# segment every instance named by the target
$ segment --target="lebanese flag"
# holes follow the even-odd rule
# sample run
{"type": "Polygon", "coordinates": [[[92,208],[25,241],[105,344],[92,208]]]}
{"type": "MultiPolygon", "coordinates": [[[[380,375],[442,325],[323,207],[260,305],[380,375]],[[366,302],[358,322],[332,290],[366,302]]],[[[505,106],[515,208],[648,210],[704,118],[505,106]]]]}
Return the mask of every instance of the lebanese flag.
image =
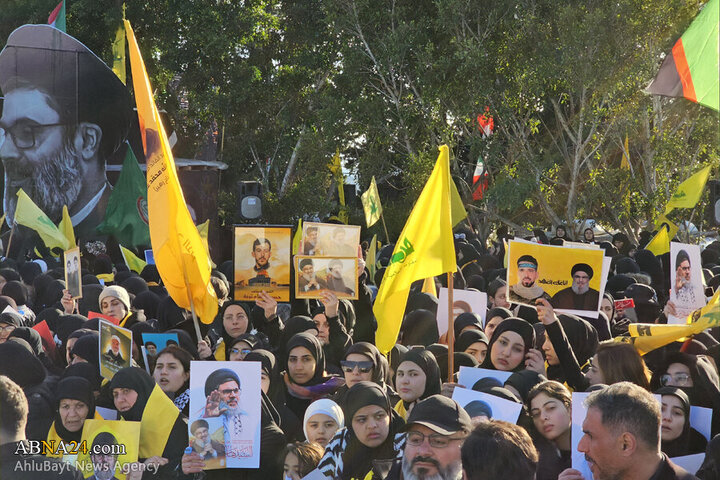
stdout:
{"type": "Polygon", "coordinates": [[[484,195],[484,191],[488,188],[489,178],[488,172],[485,168],[484,163],[481,158],[479,158],[473,174],[473,200],[477,201],[482,199],[484,195]]]}
{"type": "Polygon", "coordinates": [[[720,0],[709,0],[690,26],[677,41],[673,47],[671,53],[666,56],[655,78],[645,91],[649,93],[673,97],[684,97],[689,100],[709,107],[717,111],[720,110],[719,101],[719,77],[718,73],[720,52],[719,32],[720,14],[720,0]]]}

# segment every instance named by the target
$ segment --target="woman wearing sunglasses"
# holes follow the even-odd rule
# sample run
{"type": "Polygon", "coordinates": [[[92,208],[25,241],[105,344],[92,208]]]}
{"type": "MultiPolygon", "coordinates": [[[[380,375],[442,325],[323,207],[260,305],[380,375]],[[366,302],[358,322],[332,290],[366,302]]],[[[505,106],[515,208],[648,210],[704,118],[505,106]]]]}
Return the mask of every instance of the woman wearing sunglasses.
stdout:
{"type": "Polygon", "coordinates": [[[346,393],[352,386],[361,381],[371,381],[381,386],[388,396],[394,405],[400,399],[396,392],[387,384],[388,370],[388,364],[385,358],[373,344],[366,342],[358,342],[349,347],[340,363],[345,381],[345,385],[339,389],[333,398],[340,406],[344,406],[346,393]]]}

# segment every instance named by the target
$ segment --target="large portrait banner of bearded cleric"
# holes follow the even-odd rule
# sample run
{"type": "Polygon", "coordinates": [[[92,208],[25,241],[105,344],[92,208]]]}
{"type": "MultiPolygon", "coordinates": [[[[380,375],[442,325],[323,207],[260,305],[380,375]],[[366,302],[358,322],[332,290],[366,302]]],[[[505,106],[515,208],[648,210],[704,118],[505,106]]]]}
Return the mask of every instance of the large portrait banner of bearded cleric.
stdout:
{"type": "MultiPolygon", "coordinates": [[[[83,44],[69,35],[48,25],[24,25],[12,32],[0,54],[0,90],[4,98],[0,118],[0,158],[2,162],[4,182],[3,208],[8,226],[14,225],[18,196],[21,188],[55,225],[61,220],[63,205],[67,206],[77,238],[84,242],[104,238],[96,232],[97,225],[103,220],[112,188],[106,177],[106,164],[111,158],[122,153],[133,121],[129,91],[107,65],[83,44]]],[[[24,227],[17,227],[11,243],[16,255],[29,249],[40,241],[33,231],[24,227]]]]}

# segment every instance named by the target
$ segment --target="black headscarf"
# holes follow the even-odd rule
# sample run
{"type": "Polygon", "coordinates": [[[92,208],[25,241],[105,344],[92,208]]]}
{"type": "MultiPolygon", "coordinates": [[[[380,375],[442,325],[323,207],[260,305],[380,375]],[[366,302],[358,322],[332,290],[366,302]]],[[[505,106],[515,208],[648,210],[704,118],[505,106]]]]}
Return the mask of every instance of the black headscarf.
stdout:
{"type": "Polygon", "coordinates": [[[141,421],[143,412],[155,385],[153,378],[143,369],[136,367],[127,367],[118,371],[113,377],[110,383],[110,392],[116,388],[125,388],[133,390],[138,393],[136,403],[128,410],[124,412],[118,412],[123,419],[129,421],[141,421]]]}
{"type": "Polygon", "coordinates": [[[82,428],[75,432],[71,432],[65,428],[62,422],[59,411],[60,401],[63,399],[71,399],[80,401],[87,405],[89,410],[86,419],[90,419],[94,418],[95,412],[95,405],[93,392],[90,382],[84,378],[76,376],[68,376],[59,381],[56,388],[56,410],[54,419],[55,429],[60,437],[66,441],[80,441],[82,434],[82,428]]]}
{"type": "Polygon", "coordinates": [[[434,313],[428,310],[422,309],[418,309],[409,312],[406,316],[401,326],[402,339],[401,343],[406,346],[419,345],[425,347],[437,342],[439,339],[437,321],[434,313]]]}
{"type": "Polygon", "coordinates": [[[494,307],[487,312],[486,318],[484,326],[486,326],[489,321],[493,318],[498,317],[505,319],[512,317],[513,315],[511,311],[503,307],[494,307]]]}
{"type": "Polygon", "coordinates": [[[88,381],[93,392],[100,392],[102,380],[98,367],[86,362],[82,362],[70,365],[63,371],[62,378],[73,377],[82,377],[88,381]]]}
{"type": "MultiPolygon", "coordinates": [[[[479,364],[475,357],[469,354],[462,352],[454,352],[453,357],[454,360],[453,365],[453,375],[457,373],[461,367],[477,368],[479,364]]],[[[449,369],[448,360],[449,354],[446,352],[436,355],[436,358],[440,373],[441,382],[455,381],[454,376],[451,381],[448,377],[449,369]]]]}
{"type": "Polygon", "coordinates": [[[304,315],[296,315],[289,318],[285,324],[284,329],[282,330],[280,350],[284,352],[284,357],[288,353],[287,346],[291,338],[297,334],[305,332],[309,330],[318,330],[312,318],[304,315]]]}
{"type": "Polygon", "coordinates": [[[522,401],[526,402],[528,394],[533,387],[538,384],[548,380],[545,376],[534,371],[525,369],[513,373],[505,382],[504,386],[511,386],[517,390],[520,395],[522,401]]]}
{"type": "Polygon", "coordinates": [[[270,351],[262,349],[256,349],[247,354],[243,361],[256,361],[261,363],[261,370],[267,374],[270,380],[270,384],[267,395],[273,403],[278,405],[282,398],[282,392],[281,383],[278,378],[275,355],[270,351]]]}
{"type": "Polygon", "coordinates": [[[157,314],[158,306],[160,302],[160,298],[153,292],[149,291],[145,291],[136,295],[135,299],[132,302],[132,306],[137,309],[144,311],[146,318],[151,319],[157,319],[157,314]]]}
{"type": "Polygon", "coordinates": [[[41,384],[46,379],[46,372],[40,360],[35,356],[25,347],[18,342],[9,341],[0,344],[0,375],[6,375],[23,389],[41,384]]]}
{"type": "Polygon", "coordinates": [[[297,347],[303,347],[309,350],[315,360],[316,365],[313,377],[306,383],[302,386],[309,386],[314,385],[323,381],[326,364],[322,346],[316,336],[309,333],[304,332],[294,335],[288,342],[284,362],[285,369],[287,370],[287,363],[290,352],[297,347]]]}
{"type": "MultiPolygon", "coordinates": [[[[439,367],[435,357],[430,351],[423,348],[415,348],[408,351],[404,356],[401,363],[408,361],[415,364],[425,373],[426,377],[425,388],[422,394],[416,401],[424,399],[432,395],[441,393],[441,380],[439,367]]],[[[407,411],[408,406],[403,402],[407,411]]]]}
{"type": "Polygon", "coordinates": [[[668,395],[674,396],[680,400],[684,412],[685,420],[682,432],[678,438],[668,441],[663,441],[661,436],[661,450],[670,458],[700,453],[704,453],[707,442],[706,438],[696,430],[690,426],[690,401],[686,393],[679,388],[675,387],[661,387],[653,393],[663,396],[668,395]]]}
{"type": "Polygon", "coordinates": [[[10,325],[14,325],[16,328],[24,325],[24,321],[22,316],[15,312],[11,312],[7,311],[9,312],[4,312],[0,313],[0,323],[2,323],[10,325]]]}
{"type": "Polygon", "coordinates": [[[240,333],[249,333],[253,328],[253,326],[249,308],[245,303],[237,301],[231,301],[225,303],[219,311],[217,323],[217,329],[222,335],[226,347],[235,337],[231,337],[226,330],[224,326],[223,318],[226,311],[230,306],[240,306],[246,315],[248,323],[245,332],[240,333]]]}
{"type": "MultiPolygon", "coordinates": [[[[580,367],[583,367],[588,360],[596,353],[599,344],[597,331],[589,322],[574,315],[566,314],[558,314],[557,316],[580,367]]],[[[551,373],[551,379],[555,377],[551,373]]]]}
{"type": "Polygon", "coordinates": [[[468,330],[459,335],[456,339],[454,345],[454,352],[463,352],[474,343],[480,342],[488,345],[489,341],[487,337],[484,332],[477,330],[468,330]]]}
{"type": "Polygon", "coordinates": [[[8,338],[16,337],[21,338],[28,342],[32,349],[35,356],[39,357],[44,354],[44,350],[42,342],[42,338],[39,333],[35,330],[31,328],[27,327],[19,327],[12,331],[8,338]]]}
{"type": "Polygon", "coordinates": [[[387,363],[383,361],[383,357],[375,345],[367,342],[358,342],[349,347],[346,351],[343,359],[347,359],[348,355],[354,353],[365,355],[373,364],[372,381],[384,386],[387,375],[386,367],[387,363]]]}
{"type": "Polygon", "coordinates": [[[87,316],[90,311],[98,311],[100,294],[105,288],[99,284],[84,284],[82,287],[82,297],[78,302],[78,310],[81,315],[87,316]]]}
{"type": "Polygon", "coordinates": [[[348,390],[347,400],[343,408],[349,438],[344,452],[342,456],[343,462],[342,472],[340,477],[342,480],[363,479],[372,468],[374,460],[393,460],[396,454],[394,447],[394,440],[395,434],[400,432],[405,422],[392,408],[388,397],[384,389],[374,382],[360,381],[348,390]],[[390,426],[387,437],[381,445],[373,448],[367,447],[358,440],[353,430],[352,424],[353,417],[359,409],[372,405],[381,406],[388,414],[390,418],[390,426]]]}
{"type": "Polygon", "coordinates": [[[459,315],[454,321],[454,328],[455,338],[458,339],[463,329],[470,326],[474,326],[479,330],[483,330],[483,323],[482,318],[479,314],[472,312],[464,312],[459,315]]]}
{"type": "Polygon", "coordinates": [[[82,336],[76,341],[71,350],[71,355],[77,355],[85,360],[89,363],[99,368],[99,350],[98,346],[99,342],[99,335],[94,332],[82,336]]]}
{"type": "Polygon", "coordinates": [[[190,353],[193,359],[199,359],[199,353],[198,355],[197,344],[193,340],[191,336],[186,331],[179,329],[170,329],[164,333],[176,333],[178,336],[178,340],[179,346],[185,350],[190,353]]]}
{"type": "MultiPolygon", "coordinates": [[[[527,321],[515,317],[511,317],[506,319],[496,327],[488,346],[488,352],[481,366],[483,368],[498,370],[496,366],[492,362],[491,355],[494,344],[503,332],[510,331],[517,333],[522,337],[525,346],[524,351],[525,355],[532,348],[535,342],[535,332],[532,326],[527,321]]],[[[511,371],[518,371],[526,368],[522,360],[519,365],[511,371]]]]}

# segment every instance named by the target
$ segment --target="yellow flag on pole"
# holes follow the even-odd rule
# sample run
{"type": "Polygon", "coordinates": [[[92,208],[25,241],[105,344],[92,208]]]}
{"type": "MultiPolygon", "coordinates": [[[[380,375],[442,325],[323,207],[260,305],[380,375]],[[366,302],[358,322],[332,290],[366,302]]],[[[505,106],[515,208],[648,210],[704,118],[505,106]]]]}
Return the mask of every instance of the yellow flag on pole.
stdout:
{"type": "Polygon", "coordinates": [[[668,228],[662,227],[656,235],[650,240],[645,249],[651,251],[655,256],[659,256],[670,251],[670,238],[668,234],[668,228]]]}
{"type": "Polygon", "coordinates": [[[666,205],[665,214],[667,214],[675,208],[693,208],[698,202],[704,192],[705,186],[710,174],[711,166],[708,165],[684,181],[678,186],[676,191],[666,205]]]}
{"type": "Polygon", "coordinates": [[[18,199],[14,218],[15,222],[36,231],[48,249],[59,248],[64,251],[74,247],[74,244],[71,245],[68,239],[21,188],[17,193],[18,199]]]}
{"type": "Polygon", "coordinates": [[[65,236],[68,241],[70,248],[77,246],[72,223],[71,218],[69,214],[68,209],[64,204],[62,218],[58,226],[59,231],[65,236]]]}
{"type": "Polygon", "coordinates": [[[459,224],[463,220],[468,216],[467,212],[464,207],[463,203],[455,183],[451,177],[450,182],[451,208],[451,216],[452,224],[453,228],[459,224]]]}
{"type": "Polygon", "coordinates": [[[301,217],[298,221],[298,226],[293,238],[292,243],[292,254],[295,255],[298,253],[302,237],[302,221],[301,217]]]}
{"type": "Polygon", "coordinates": [[[440,153],[433,170],[410,215],[397,242],[376,298],[373,310],[378,322],[378,328],[376,332],[376,346],[384,354],[391,350],[396,341],[403,318],[410,287],[414,281],[457,270],[451,220],[451,211],[449,157],[449,149],[445,144],[439,147],[440,153]]]}
{"type": "Polygon", "coordinates": [[[130,22],[124,20],[129,48],[133,82],[142,139],[146,157],[149,221],[151,241],[156,265],[168,292],[178,306],[187,309],[194,307],[203,322],[208,324],[213,321],[218,309],[218,301],[210,281],[211,261],[199,233],[192,220],[181,190],[173,157],[166,134],[153,98],[148,76],[130,22]]]}
{"type": "Polygon", "coordinates": [[[692,313],[688,318],[688,325],[668,324],[629,324],[630,337],[616,337],[616,341],[632,343],[641,355],[676,341],[681,341],[685,338],[699,333],[709,328],[720,326],[720,290],[718,290],[705,307],[692,313]]]}
{"type": "Polygon", "coordinates": [[[138,257],[130,250],[121,245],[119,245],[123,258],[125,262],[129,269],[139,274],[146,267],[148,263],[138,257]]]}
{"type": "Polygon", "coordinates": [[[377,262],[376,258],[377,254],[377,234],[374,234],[369,247],[366,257],[366,266],[368,269],[370,276],[370,281],[374,281],[375,274],[377,270],[377,262]]]}
{"type": "Polygon", "coordinates": [[[374,176],[373,176],[368,190],[361,195],[361,200],[366,220],[367,227],[371,227],[373,225],[380,219],[383,210],[382,207],[379,194],[374,176]]]}

